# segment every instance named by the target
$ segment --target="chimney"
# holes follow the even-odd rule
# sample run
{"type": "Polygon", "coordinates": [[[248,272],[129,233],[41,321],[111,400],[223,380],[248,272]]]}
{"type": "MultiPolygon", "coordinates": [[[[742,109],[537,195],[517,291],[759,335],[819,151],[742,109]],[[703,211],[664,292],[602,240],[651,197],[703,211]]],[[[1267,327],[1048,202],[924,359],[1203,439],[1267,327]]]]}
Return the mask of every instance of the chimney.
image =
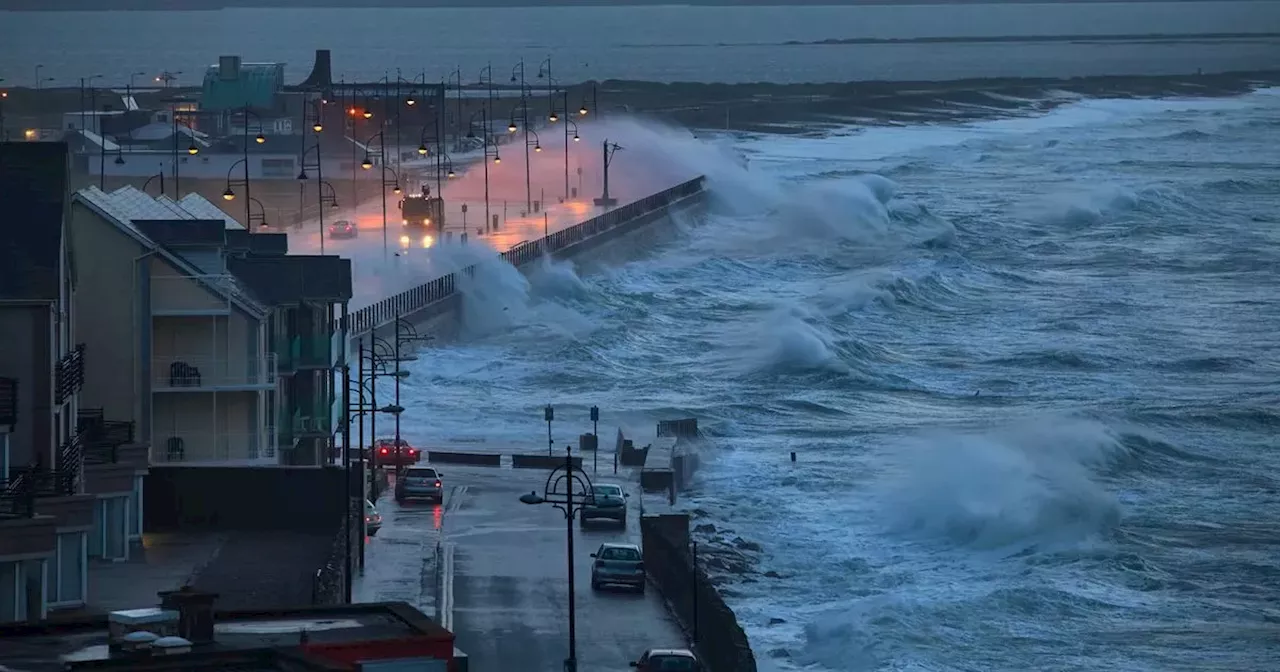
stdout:
{"type": "Polygon", "coordinates": [[[188,585],[176,591],[160,591],[161,609],[176,611],[178,615],[177,634],[195,645],[205,644],[214,642],[214,618],[213,605],[219,594],[198,591],[188,585]]]}

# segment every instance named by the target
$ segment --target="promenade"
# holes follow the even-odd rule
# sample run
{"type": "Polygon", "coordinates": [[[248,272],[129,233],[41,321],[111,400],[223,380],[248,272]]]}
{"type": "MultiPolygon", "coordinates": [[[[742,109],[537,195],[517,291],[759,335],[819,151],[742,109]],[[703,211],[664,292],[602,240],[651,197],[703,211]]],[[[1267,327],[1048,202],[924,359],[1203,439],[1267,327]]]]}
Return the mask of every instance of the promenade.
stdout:
{"type": "MultiPolygon", "coordinates": [[[[389,494],[377,503],[384,520],[382,531],[368,540],[365,574],[357,579],[354,592],[357,601],[404,600],[431,614],[438,614],[441,624],[455,632],[457,647],[469,656],[472,670],[560,670],[568,649],[566,531],[564,514],[549,505],[522,505],[518,496],[545,486],[546,470],[441,465],[448,490],[444,505],[420,503],[397,505],[389,494]],[[442,545],[437,568],[436,541],[442,545]],[[435,589],[438,568],[441,588],[435,589]]],[[[602,476],[599,481],[619,483],[632,494],[627,529],[573,525],[578,669],[599,672],[623,672],[647,647],[687,645],[653,587],[643,595],[625,592],[595,592],[590,588],[591,554],[604,542],[640,543],[638,502],[640,495],[634,480],[621,473],[616,479],[602,476]]]]}

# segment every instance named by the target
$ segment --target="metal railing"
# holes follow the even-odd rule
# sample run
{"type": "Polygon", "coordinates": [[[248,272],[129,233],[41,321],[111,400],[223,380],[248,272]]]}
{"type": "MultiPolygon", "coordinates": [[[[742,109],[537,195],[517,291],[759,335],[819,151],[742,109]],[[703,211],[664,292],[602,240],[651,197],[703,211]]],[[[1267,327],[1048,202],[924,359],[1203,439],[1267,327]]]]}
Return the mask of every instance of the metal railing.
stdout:
{"type": "Polygon", "coordinates": [[[118,449],[124,445],[133,444],[136,439],[135,424],[131,421],[116,421],[106,420],[102,409],[80,409],[77,419],[77,432],[83,439],[84,460],[86,464],[116,464],[119,458],[118,449]]]}
{"type": "Polygon", "coordinates": [[[323,335],[297,336],[286,339],[279,339],[276,344],[276,354],[278,361],[279,370],[283,372],[292,372],[304,368],[327,368],[333,365],[333,346],[330,338],[323,335]]]}
{"type": "Polygon", "coordinates": [[[18,381],[12,378],[0,377],[0,425],[9,426],[17,424],[18,392],[18,381]]]}
{"type": "Polygon", "coordinates": [[[277,356],[273,353],[255,357],[219,357],[203,355],[171,355],[154,357],[152,364],[152,389],[181,390],[205,388],[273,388],[277,378],[277,356]]]}
{"type": "MultiPolygon", "coordinates": [[[[612,210],[543,238],[522,244],[501,254],[502,259],[517,267],[535,260],[543,255],[557,252],[652,212],[659,210],[703,191],[705,178],[699,177],[612,210]]],[[[431,304],[448,298],[456,292],[459,273],[474,276],[476,265],[471,265],[458,272],[449,274],[405,291],[350,313],[345,324],[337,320],[338,330],[345,326],[349,338],[366,334],[403,316],[422,309],[431,304]]]]}
{"type": "Polygon", "coordinates": [[[79,391],[83,387],[84,379],[84,344],[78,344],[58,361],[55,370],[55,403],[61,405],[73,394],[79,391]]]}
{"type": "Polygon", "coordinates": [[[173,436],[162,439],[153,449],[153,463],[233,463],[270,462],[276,460],[277,431],[274,426],[268,426],[257,432],[185,432],[180,436],[173,436]]]}
{"type": "Polygon", "coordinates": [[[69,496],[76,493],[75,484],[79,474],[58,469],[46,469],[39,467],[11,469],[10,480],[0,482],[0,515],[16,516],[30,518],[36,516],[36,500],[41,497],[69,496]]]}

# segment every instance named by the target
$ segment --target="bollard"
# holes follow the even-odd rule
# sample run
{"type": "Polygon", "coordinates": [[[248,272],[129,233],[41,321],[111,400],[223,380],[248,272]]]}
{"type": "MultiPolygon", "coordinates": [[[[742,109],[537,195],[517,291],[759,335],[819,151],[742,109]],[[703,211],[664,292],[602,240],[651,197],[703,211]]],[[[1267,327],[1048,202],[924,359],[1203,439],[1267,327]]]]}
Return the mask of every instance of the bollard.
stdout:
{"type": "Polygon", "coordinates": [[[539,201],[534,201],[533,204],[533,213],[537,213],[541,211],[541,202],[539,201]]]}
{"type": "Polygon", "coordinates": [[[790,455],[790,459],[792,463],[796,462],[796,453],[795,451],[791,451],[790,455]]]}
{"type": "Polygon", "coordinates": [[[467,244],[468,235],[465,231],[460,234],[460,244],[464,245],[467,244]]]}
{"type": "Polygon", "coordinates": [[[499,227],[499,216],[496,214],[492,214],[492,230],[497,231],[499,227]]]}

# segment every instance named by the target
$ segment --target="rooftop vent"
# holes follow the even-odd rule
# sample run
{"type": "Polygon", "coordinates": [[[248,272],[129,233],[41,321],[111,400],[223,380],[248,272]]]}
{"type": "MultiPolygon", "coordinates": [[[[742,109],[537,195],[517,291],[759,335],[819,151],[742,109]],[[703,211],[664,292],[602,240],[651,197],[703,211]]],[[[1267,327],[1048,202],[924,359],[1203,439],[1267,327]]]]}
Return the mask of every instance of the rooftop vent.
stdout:
{"type": "Polygon", "coordinates": [[[214,642],[214,613],[213,605],[219,594],[198,591],[189,586],[184,586],[176,591],[163,591],[158,593],[162,609],[171,610],[178,614],[176,634],[186,639],[189,643],[202,644],[214,642]]]}
{"type": "Polygon", "coordinates": [[[146,651],[152,648],[154,642],[161,638],[155,634],[147,631],[134,631],[123,637],[119,647],[122,651],[129,652],[139,652],[146,651]]]}
{"type": "Polygon", "coordinates": [[[114,650],[123,650],[126,637],[135,632],[144,632],[155,637],[162,637],[177,634],[179,614],[176,610],[168,610],[160,608],[142,608],[144,609],[123,610],[110,612],[108,619],[109,647],[114,650]]]}

